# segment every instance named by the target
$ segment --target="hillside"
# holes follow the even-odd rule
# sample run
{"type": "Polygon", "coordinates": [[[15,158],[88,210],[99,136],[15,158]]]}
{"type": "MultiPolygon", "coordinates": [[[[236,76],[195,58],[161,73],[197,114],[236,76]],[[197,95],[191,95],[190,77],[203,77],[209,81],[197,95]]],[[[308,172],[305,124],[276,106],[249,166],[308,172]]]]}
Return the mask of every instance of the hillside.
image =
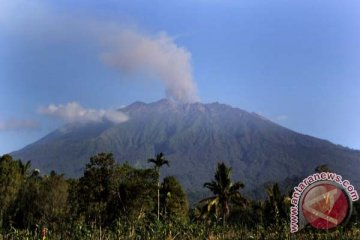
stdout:
{"type": "Polygon", "coordinates": [[[179,104],[169,100],[162,100],[148,104],[137,102],[119,110],[129,115],[130,120],[120,124],[114,124],[109,122],[85,124],[69,124],[60,128],[34,143],[18,151],[12,153],[13,157],[32,161],[32,166],[41,169],[43,173],[54,169],[71,177],[81,176],[84,167],[91,156],[99,152],[112,152],[119,163],[127,161],[133,165],[141,167],[148,166],[146,160],[159,152],[164,152],[166,156],[171,162],[170,169],[165,166],[162,170],[164,175],[173,175],[180,180],[191,196],[200,197],[199,192],[203,191],[202,184],[212,178],[217,162],[223,161],[233,168],[233,179],[244,181],[246,193],[259,197],[259,191],[265,182],[274,181],[281,182],[288,178],[305,176],[313,172],[315,167],[322,164],[327,164],[334,171],[351,181],[356,187],[360,187],[360,152],[336,145],[328,141],[297,133],[274,123],[256,114],[223,104],[217,103],[204,104],[200,103],[186,104],[179,104]]]}

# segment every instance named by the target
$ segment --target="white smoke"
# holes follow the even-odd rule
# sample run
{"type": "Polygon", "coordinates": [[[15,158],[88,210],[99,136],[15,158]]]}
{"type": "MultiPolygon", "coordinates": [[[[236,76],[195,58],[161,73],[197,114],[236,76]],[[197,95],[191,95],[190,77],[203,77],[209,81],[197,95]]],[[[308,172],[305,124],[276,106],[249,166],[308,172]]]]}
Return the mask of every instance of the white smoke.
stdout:
{"type": "Polygon", "coordinates": [[[153,36],[143,34],[133,29],[120,29],[115,36],[106,39],[106,42],[108,50],[101,55],[104,62],[117,69],[121,72],[134,74],[141,73],[149,73],[158,77],[165,86],[167,97],[182,102],[194,102],[199,100],[195,84],[193,80],[191,65],[191,54],[185,48],[177,46],[172,38],[163,32],[153,36]]]}
{"type": "Polygon", "coordinates": [[[59,118],[67,122],[96,122],[109,121],[115,123],[121,123],[129,120],[128,116],[122,112],[109,109],[107,110],[99,109],[101,110],[91,109],[86,109],[76,102],[70,102],[65,105],[60,104],[60,105],[51,104],[46,107],[40,107],[38,110],[39,113],[59,118]]]}
{"type": "Polygon", "coordinates": [[[194,102],[199,100],[197,93],[197,89],[193,78],[191,64],[191,53],[183,47],[177,45],[172,37],[164,32],[149,34],[143,32],[132,26],[126,25],[116,22],[100,20],[92,16],[84,16],[77,14],[65,14],[62,12],[54,11],[55,6],[49,2],[38,0],[29,1],[27,0],[11,0],[13,1],[0,0],[0,29],[5,29],[24,36],[33,40],[53,42],[83,45],[84,44],[93,44],[95,53],[96,51],[104,64],[115,68],[122,73],[136,75],[140,75],[146,79],[154,79],[153,76],[160,80],[165,87],[167,97],[177,101],[186,102],[194,102]]]}

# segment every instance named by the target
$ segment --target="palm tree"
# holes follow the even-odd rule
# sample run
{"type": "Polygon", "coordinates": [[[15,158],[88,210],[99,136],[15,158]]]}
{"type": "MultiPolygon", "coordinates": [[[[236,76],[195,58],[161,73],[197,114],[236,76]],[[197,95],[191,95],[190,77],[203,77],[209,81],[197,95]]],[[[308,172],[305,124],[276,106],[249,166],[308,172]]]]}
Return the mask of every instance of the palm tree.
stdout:
{"type": "Polygon", "coordinates": [[[281,220],[285,218],[286,218],[288,206],[290,202],[290,198],[287,196],[282,194],[279,187],[278,183],[274,183],[276,184],[271,184],[266,187],[266,190],[268,197],[266,201],[267,207],[266,211],[268,212],[268,219],[273,219],[276,226],[279,226],[281,220]]]}
{"type": "Polygon", "coordinates": [[[155,158],[148,159],[148,162],[154,164],[155,171],[158,173],[158,177],[157,194],[157,218],[159,221],[160,209],[160,169],[162,166],[166,164],[168,167],[169,165],[169,161],[167,160],[162,152],[159,152],[161,153],[155,155],[155,158]]]}
{"type": "Polygon", "coordinates": [[[280,218],[280,211],[281,205],[283,201],[283,196],[281,195],[278,183],[276,183],[268,186],[267,186],[266,190],[268,197],[268,204],[270,205],[272,212],[272,217],[276,218],[275,219],[276,225],[278,225],[280,218]]]}
{"type": "Polygon", "coordinates": [[[226,218],[230,215],[230,203],[232,202],[240,204],[243,204],[247,201],[241,195],[239,191],[245,185],[241,182],[231,182],[231,173],[232,169],[227,167],[224,163],[218,163],[215,175],[215,179],[210,182],[205,183],[204,186],[205,187],[212,191],[215,196],[201,200],[200,203],[206,203],[204,207],[201,215],[207,217],[210,213],[215,211],[215,217],[221,216],[224,226],[226,222],[226,218]]]}
{"type": "Polygon", "coordinates": [[[31,162],[30,160],[25,163],[25,164],[20,160],[18,160],[18,164],[20,169],[21,174],[23,177],[27,177],[29,175],[29,171],[31,167],[31,162]]]}

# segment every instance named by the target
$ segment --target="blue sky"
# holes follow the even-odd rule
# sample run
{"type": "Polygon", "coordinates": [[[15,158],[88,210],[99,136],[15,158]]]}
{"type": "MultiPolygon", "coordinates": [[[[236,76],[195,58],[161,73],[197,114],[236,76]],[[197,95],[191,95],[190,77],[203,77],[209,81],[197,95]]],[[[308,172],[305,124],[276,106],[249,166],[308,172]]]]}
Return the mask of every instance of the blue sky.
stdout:
{"type": "Polygon", "coordinates": [[[18,149],[37,140],[66,122],[77,121],[100,121],[106,118],[117,122],[126,121],[126,116],[116,113],[115,109],[135,101],[154,102],[166,96],[182,101],[221,102],[252,112],[258,113],[282,125],[298,132],[329,140],[337,144],[360,150],[360,1],[309,0],[297,1],[274,0],[270,1],[244,0],[240,1],[221,0],[149,1],[117,1],[113,0],[81,1],[0,0],[0,155],[18,149]]]}

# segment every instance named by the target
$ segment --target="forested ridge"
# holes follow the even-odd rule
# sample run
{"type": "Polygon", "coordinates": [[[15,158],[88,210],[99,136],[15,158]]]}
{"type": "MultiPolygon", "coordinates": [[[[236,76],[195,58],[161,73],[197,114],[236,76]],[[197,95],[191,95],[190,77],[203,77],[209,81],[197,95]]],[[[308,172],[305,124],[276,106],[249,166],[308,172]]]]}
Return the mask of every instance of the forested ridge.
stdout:
{"type": "Polygon", "coordinates": [[[222,162],[218,162],[214,178],[204,183],[204,187],[212,195],[190,206],[186,194],[178,180],[172,176],[161,176],[161,170],[165,167],[171,167],[171,161],[162,153],[156,154],[153,158],[143,159],[154,165],[150,168],[137,168],[127,163],[118,164],[111,153],[100,153],[90,158],[86,165],[82,177],[75,179],[68,179],[54,171],[44,176],[39,169],[32,169],[30,161],[26,162],[14,158],[10,155],[0,156],[0,239],[290,239],[290,235],[295,239],[360,239],[359,219],[360,211],[359,204],[355,202],[352,216],[347,224],[329,232],[315,230],[308,227],[294,235],[290,234],[289,224],[290,192],[281,192],[278,183],[273,183],[263,187],[268,198],[262,200],[253,200],[245,197],[242,192],[246,187],[243,182],[232,180],[232,170],[222,162]]]}

